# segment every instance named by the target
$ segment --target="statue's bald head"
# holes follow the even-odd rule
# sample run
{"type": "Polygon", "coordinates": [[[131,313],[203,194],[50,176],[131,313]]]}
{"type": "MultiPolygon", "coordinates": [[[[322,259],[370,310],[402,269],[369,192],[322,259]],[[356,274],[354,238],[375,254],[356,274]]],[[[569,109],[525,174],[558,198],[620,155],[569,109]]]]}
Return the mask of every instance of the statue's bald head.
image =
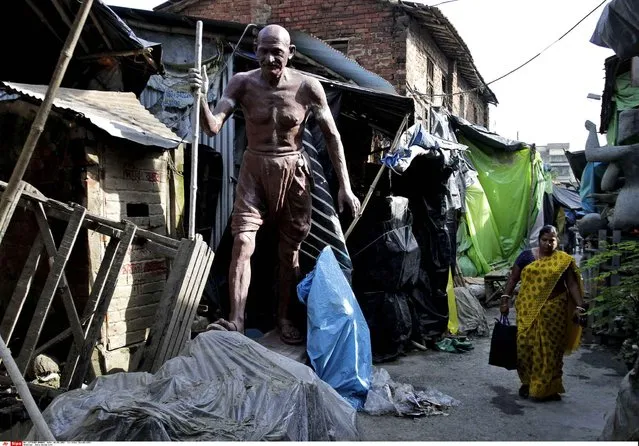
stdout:
{"type": "Polygon", "coordinates": [[[258,37],[258,44],[263,41],[277,41],[289,47],[291,41],[290,35],[286,29],[279,25],[268,25],[259,32],[258,37]]]}
{"type": "Polygon", "coordinates": [[[285,72],[285,68],[289,61],[294,55],[296,50],[294,45],[291,45],[291,41],[289,33],[282,26],[276,25],[268,25],[259,32],[255,49],[258,60],[264,77],[270,79],[278,79],[285,72]]]}

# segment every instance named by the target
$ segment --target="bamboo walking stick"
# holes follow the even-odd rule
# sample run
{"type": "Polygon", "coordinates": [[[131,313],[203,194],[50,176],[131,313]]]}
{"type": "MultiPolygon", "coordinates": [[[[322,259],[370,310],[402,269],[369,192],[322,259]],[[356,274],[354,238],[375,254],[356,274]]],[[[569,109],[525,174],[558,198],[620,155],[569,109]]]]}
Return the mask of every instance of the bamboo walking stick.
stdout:
{"type": "Polygon", "coordinates": [[[62,81],[91,8],[93,0],[84,0],[70,30],[69,34],[65,42],[44,99],[38,111],[19,157],[17,161],[5,191],[0,199],[0,243],[1,243],[15,209],[15,205],[21,194],[21,183],[38,140],[43,130],[58,90],[62,81]]]}
{"type": "MultiPolygon", "coordinates": [[[[366,195],[359,212],[349,227],[345,234],[345,240],[347,239],[360,219],[371,198],[374,191],[382,175],[385,171],[387,166],[382,164],[366,195]]],[[[393,142],[389,151],[389,153],[393,153],[396,149],[402,134],[403,133],[408,122],[409,115],[407,114],[405,117],[396,134],[393,142]]]]}
{"type": "MultiPolygon", "coordinates": [[[[195,225],[196,213],[197,191],[198,163],[199,135],[200,129],[200,111],[202,95],[201,88],[194,92],[194,96],[195,94],[192,121],[191,166],[190,190],[189,211],[189,223],[188,238],[193,241],[195,237],[195,225]]],[[[203,22],[197,20],[196,27],[195,66],[195,70],[202,70],[202,44],[203,22]]]]}

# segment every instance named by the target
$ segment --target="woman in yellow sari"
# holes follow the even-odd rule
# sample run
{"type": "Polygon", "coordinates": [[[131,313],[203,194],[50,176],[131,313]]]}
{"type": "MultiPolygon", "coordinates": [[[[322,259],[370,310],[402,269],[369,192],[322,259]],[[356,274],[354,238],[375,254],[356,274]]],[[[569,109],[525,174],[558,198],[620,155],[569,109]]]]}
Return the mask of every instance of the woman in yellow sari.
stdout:
{"type": "Polygon", "coordinates": [[[501,314],[509,314],[509,301],[517,283],[521,280],[521,286],[516,301],[517,345],[517,371],[522,384],[518,394],[524,398],[529,397],[536,401],[561,400],[560,394],[565,393],[562,380],[563,355],[578,349],[581,333],[579,321],[583,322],[585,310],[583,300],[583,288],[580,274],[574,258],[567,253],[557,250],[557,230],[552,226],[543,226],[539,234],[539,247],[522,252],[515,262],[501,302],[501,314]]]}

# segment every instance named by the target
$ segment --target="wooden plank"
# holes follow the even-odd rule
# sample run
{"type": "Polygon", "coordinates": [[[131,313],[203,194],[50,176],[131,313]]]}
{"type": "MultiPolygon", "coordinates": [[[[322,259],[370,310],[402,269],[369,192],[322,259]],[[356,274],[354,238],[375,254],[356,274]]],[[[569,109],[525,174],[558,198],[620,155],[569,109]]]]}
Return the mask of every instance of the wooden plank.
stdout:
{"type": "Polygon", "coordinates": [[[3,317],[0,327],[0,335],[8,344],[12,335],[23,307],[28,295],[36,272],[39,264],[44,246],[41,235],[37,234],[29,253],[13,294],[3,317]]]}
{"type": "Polygon", "coordinates": [[[197,242],[201,237],[199,234],[194,241],[190,241],[190,251],[188,254],[188,262],[185,269],[183,269],[177,290],[173,298],[173,302],[170,322],[165,328],[165,333],[161,344],[155,357],[153,367],[151,371],[155,372],[164,362],[177,334],[176,326],[179,322],[179,320],[184,314],[184,309],[183,302],[185,298],[185,292],[192,277],[199,253],[199,246],[197,242]]]}
{"type": "Polygon", "coordinates": [[[149,249],[153,253],[172,259],[176,256],[177,250],[173,248],[157,243],[151,240],[147,240],[144,247],[149,249]]]}
{"type": "Polygon", "coordinates": [[[138,368],[139,371],[150,371],[153,367],[158,350],[162,342],[171,312],[174,305],[176,296],[189,260],[190,254],[192,250],[192,242],[187,239],[182,239],[175,258],[174,258],[169,275],[156,312],[155,322],[151,328],[141,358],[138,368]]]}
{"type": "Polygon", "coordinates": [[[197,286],[192,297],[192,302],[190,305],[190,312],[187,314],[188,326],[184,333],[182,341],[174,355],[175,356],[179,355],[185,344],[190,337],[192,324],[195,318],[207,282],[214,258],[214,253],[205,242],[206,249],[206,253],[199,279],[197,282],[197,286]]]}
{"type": "Polygon", "coordinates": [[[68,387],[72,389],[79,387],[82,383],[89,367],[93,348],[100,334],[101,328],[111,301],[126,254],[132,243],[137,229],[135,225],[127,221],[123,235],[117,248],[113,263],[108,273],[100,301],[96,307],[94,316],[92,322],[89,326],[86,335],[85,340],[80,352],[76,369],[72,376],[65,377],[65,382],[69,383],[68,387]]]}
{"type": "Polygon", "coordinates": [[[198,278],[198,272],[205,259],[205,252],[202,248],[201,237],[198,235],[195,240],[195,244],[193,257],[195,260],[185,275],[185,279],[179,292],[177,297],[175,309],[172,319],[167,330],[168,335],[166,338],[167,342],[162,363],[176,355],[175,350],[180,347],[183,341],[184,324],[190,326],[192,321],[186,320],[189,312],[190,299],[190,295],[195,286],[195,283],[198,278]]]}
{"type": "Polygon", "coordinates": [[[40,354],[44,352],[49,348],[58,343],[64,340],[72,334],[71,328],[67,328],[53,338],[47,341],[35,349],[33,357],[37,357],[40,354]]]}
{"type": "Polygon", "coordinates": [[[86,338],[98,305],[102,298],[107,279],[115,258],[120,241],[118,238],[111,238],[107,247],[96,276],[90,295],[83,312],[83,324],[85,327],[81,341],[74,340],[68,355],[64,370],[62,383],[63,387],[67,387],[70,383],[77,366],[81,350],[87,340],[86,338]]]}
{"type": "MultiPolygon", "coordinates": [[[[43,205],[47,213],[57,219],[68,221],[71,217],[74,207],[59,201],[48,198],[41,194],[32,186],[25,182],[25,189],[21,196],[21,206],[29,206],[29,203],[39,203],[43,205]]],[[[115,231],[123,231],[125,228],[125,224],[121,222],[116,222],[87,212],[84,223],[86,228],[102,233],[109,236],[118,235],[115,231]]],[[[177,249],[180,243],[179,241],[144,229],[138,228],[136,231],[136,238],[141,239],[147,239],[172,248],[177,249]]],[[[7,186],[6,182],[0,180],[0,191],[5,190],[7,186]]]]}
{"type": "Polygon", "coordinates": [[[164,360],[165,361],[179,355],[182,349],[190,335],[191,328],[199,301],[200,293],[197,292],[202,289],[206,279],[204,270],[207,268],[210,250],[207,244],[203,242],[202,238],[198,234],[196,245],[199,252],[194,266],[194,270],[183,296],[178,298],[181,304],[179,315],[172,338],[172,344],[167,350],[164,360]]]}
{"type": "MultiPolygon", "coordinates": [[[[24,375],[30,362],[41,333],[47,315],[73,246],[81,228],[81,223],[86,213],[86,209],[81,207],[77,207],[67,226],[62,240],[52,265],[41,295],[37,304],[34,314],[19,355],[16,361],[21,372],[24,375]]],[[[46,247],[46,240],[43,240],[46,247]]]]}
{"type": "MultiPolygon", "coordinates": [[[[83,337],[83,332],[67,279],[64,271],[62,271],[57,291],[61,297],[64,305],[73,335],[76,340],[81,340],[83,337]]],[[[33,211],[48,255],[49,267],[51,268],[57,252],[54,238],[48,223],[47,217],[42,205],[37,205],[33,211]]],[[[84,209],[79,206],[78,209],[84,209]]]]}

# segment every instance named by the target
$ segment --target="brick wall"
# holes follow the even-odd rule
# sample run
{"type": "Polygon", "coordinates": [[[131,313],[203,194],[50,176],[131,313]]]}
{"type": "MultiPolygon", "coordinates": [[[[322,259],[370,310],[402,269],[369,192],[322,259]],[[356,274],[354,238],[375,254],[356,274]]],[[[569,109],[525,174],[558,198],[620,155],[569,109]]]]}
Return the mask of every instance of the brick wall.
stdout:
{"type": "MultiPolygon", "coordinates": [[[[452,92],[467,91],[471,88],[468,84],[459,74],[454,64],[449,61],[428,33],[421,25],[412,21],[409,27],[407,42],[407,63],[406,82],[412,89],[424,94],[428,93],[428,59],[432,60],[433,66],[432,84],[435,97],[431,103],[428,97],[415,98],[415,118],[425,118],[429,104],[433,106],[442,106],[444,97],[436,96],[442,94],[442,77],[447,78],[447,82],[452,82],[452,92]]],[[[461,95],[449,97],[449,107],[453,114],[463,117],[472,122],[488,126],[488,107],[476,92],[465,94],[462,102],[461,95]],[[462,105],[465,110],[460,110],[462,105]]]]}
{"type": "Polygon", "coordinates": [[[267,23],[277,23],[290,29],[301,30],[323,40],[340,39],[348,39],[348,56],[356,61],[365,68],[379,75],[390,82],[401,93],[405,93],[406,63],[406,38],[408,17],[395,6],[384,0],[335,0],[331,2],[316,0],[203,0],[180,12],[184,14],[212,19],[262,24],[267,23]]]}
{"type": "MultiPolygon", "coordinates": [[[[97,163],[88,170],[88,210],[117,221],[125,218],[143,229],[149,229],[166,236],[169,202],[168,179],[168,152],[147,150],[123,141],[122,145],[103,147],[98,151],[97,163]]],[[[106,340],[107,349],[111,350],[140,342],[145,339],[145,330],[151,326],[168,271],[166,259],[134,243],[127,254],[107,316],[103,336],[106,340]]],[[[109,238],[94,233],[90,239],[91,263],[95,274],[109,238]]]]}

